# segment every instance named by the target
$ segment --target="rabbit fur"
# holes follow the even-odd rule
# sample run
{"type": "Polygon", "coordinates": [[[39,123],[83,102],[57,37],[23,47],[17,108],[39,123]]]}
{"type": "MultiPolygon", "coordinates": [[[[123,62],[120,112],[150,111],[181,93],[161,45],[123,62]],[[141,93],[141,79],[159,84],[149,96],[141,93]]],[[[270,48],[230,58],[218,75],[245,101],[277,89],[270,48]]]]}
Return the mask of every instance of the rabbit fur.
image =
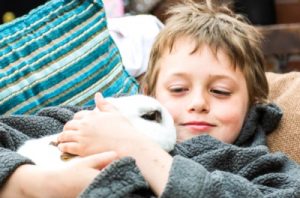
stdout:
{"type": "MultiPolygon", "coordinates": [[[[104,98],[116,107],[118,111],[128,119],[135,128],[161,146],[165,150],[169,152],[172,150],[176,142],[176,131],[172,117],[166,109],[155,99],[149,96],[142,95],[138,95],[104,98]]],[[[62,154],[58,148],[50,144],[52,142],[57,140],[58,134],[55,134],[36,139],[31,139],[25,142],[17,151],[20,154],[31,159],[35,164],[43,166],[55,167],[66,163],[67,162],[61,159],[62,154]]],[[[80,157],[76,157],[68,161],[73,161],[76,159],[80,159],[80,157]]]]}

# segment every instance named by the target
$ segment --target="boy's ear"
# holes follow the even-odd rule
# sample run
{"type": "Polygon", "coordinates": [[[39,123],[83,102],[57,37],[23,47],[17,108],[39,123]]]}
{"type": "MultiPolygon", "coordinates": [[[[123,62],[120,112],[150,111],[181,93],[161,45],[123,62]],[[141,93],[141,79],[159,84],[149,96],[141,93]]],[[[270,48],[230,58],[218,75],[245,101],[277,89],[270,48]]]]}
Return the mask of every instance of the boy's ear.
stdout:
{"type": "Polygon", "coordinates": [[[143,85],[143,87],[141,87],[142,94],[143,94],[147,95],[148,91],[148,86],[147,85],[143,85]]]}
{"type": "Polygon", "coordinates": [[[141,87],[140,88],[141,94],[148,95],[150,94],[148,92],[149,88],[148,90],[148,86],[145,82],[144,84],[144,79],[143,79],[145,75],[145,73],[142,74],[136,78],[139,83],[141,87]]]}

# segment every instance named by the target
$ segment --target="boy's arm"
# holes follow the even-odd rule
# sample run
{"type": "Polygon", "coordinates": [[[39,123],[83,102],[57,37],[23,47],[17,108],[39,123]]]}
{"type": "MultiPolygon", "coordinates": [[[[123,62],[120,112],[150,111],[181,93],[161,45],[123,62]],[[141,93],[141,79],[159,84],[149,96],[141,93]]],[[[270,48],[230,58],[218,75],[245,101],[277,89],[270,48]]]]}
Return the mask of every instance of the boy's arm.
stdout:
{"type": "Polygon", "coordinates": [[[28,175],[22,174],[24,169],[31,170],[26,167],[34,167],[32,161],[18,154],[16,151],[21,144],[25,141],[30,138],[29,135],[33,136],[39,134],[34,131],[30,131],[31,125],[31,116],[0,116],[0,131],[1,135],[0,142],[0,197],[26,197],[25,193],[22,189],[26,185],[31,182],[28,178],[35,178],[34,181],[39,180],[36,176],[32,174],[28,171],[28,175]],[[22,129],[24,129],[25,133],[23,133],[22,129]],[[28,134],[25,134],[27,129],[28,134]],[[25,180],[26,176],[28,181],[25,180]]]}
{"type": "Polygon", "coordinates": [[[172,167],[170,173],[169,180],[163,193],[160,198],[182,197],[180,198],[201,197],[206,198],[213,197],[262,197],[263,194],[250,182],[243,178],[239,176],[231,174],[232,173],[218,171],[212,172],[207,171],[203,166],[189,159],[178,156],[175,156],[173,162],[172,167]]]}
{"type": "MultiPolygon", "coordinates": [[[[172,157],[156,145],[149,145],[152,143],[140,140],[139,143],[132,144],[132,142],[117,149],[120,156],[130,156],[134,158],[141,173],[156,195],[163,198],[169,198],[178,197],[182,198],[199,197],[207,198],[214,197],[263,197],[273,195],[276,197],[289,197],[295,194],[300,196],[300,167],[291,161],[288,161],[284,155],[267,153],[264,148],[259,148],[251,153],[233,149],[216,149],[216,156],[212,155],[203,156],[197,159],[191,159],[178,155],[172,157]],[[217,157],[218,151],[223,154],[223,158],[217,157]],[[205,158],[216,159],[211,161],[205,158]],[[243,157],[250,159],[244,161],[243,157]],[[239,167],[238,169],[232,168],[227,167],[239,167]],[[252,155],[247,157],[247,154],[252,155]]],[[[182,147],[180,149],[190,149],[182,147]]],[[[193,158],[198,157],[196,154],[193,158]]]]}
{"type": "MultiPolygon", "coordinates": [[[[183,198],[198,197],[256,197],[299,197],[300,193],[300,172],[299,166],[281,156],[273,157],[274,162],[273,164],[271,159],[268,163],[267,159],[260,168],[249,165],[249,166],[240,172],[245,174],[245,178],[240,175],[222,171],[213,171],[211,172],[206,169],[200,164],[190,159],[184,158],[180,156],[174,156],[173,163],[171,168],[168,182],[160,198],[179,197],[183,198]],[[263,173],[261,171],[263,167],[263,173]]],[[[259,159],[262,160],[263,157],[259,159]]]]}
{"type": "MultiPolygon", "coordinates": [[[[16,151],[19,146],[25,141],[31,137],[37,137],[54,133],[61,130],[63,126],[63,119],[67,119],[69,115],[61,115],[59,110],[52,110],[42,116],[4,116],[0,117],[0,197],[15,197],[13,198],[24,197],[48,197],[77,197],[81,191],[89,185],[95,177],[99,174],[101,169],[118,157],[113,153],[107,153],[90,156],[71,165],[66,167],[66,170],[62,168],[53,170],[47,170],[33,164],[29,159],[19,155],[16,151]],[[55,116],[56,114],[60,114],[60,116],[55,116]]],[[[61,111],[68,111],[71,116],[72,112],[67,109],[61,109],[61,111]]]]}
{"type": "Polygon", "coordinates": [[[133,142],[128,142],[128,144],[124,144],[116,149],[117,152],[120,157],[124,157],[129,156],[135,159],[137,165],[143,176],[150,186],[151,188],[157,196],[161,195],[167,183],[173,159],[171,155],[170,155],[165,151],[158,145],[148,140],[149,139],[139,138],[134,145],[133,142]]]}
{"type": "Polygon", "coordinates": [[[33,164],[29,159],[22,156],[15,152],[20,145],[30,137],[21,131],[19,129],[28,127],[26,126],[30,124],[30,119],[27,119],[27,116],[0,116],[0,132],[1,136],[0,141],[0,187],[3,187],[8,179],[19,166],[26,164],[33,164]]]}
{"type": "Polygon", "coordinates": [[[72,117],[74,113],[77,109],[67,108],[45,108],[40,112],[36,115],[28,116],[30,115],[17,115],[5,116],[7,115],[0,116],[0,185],[4,183],[8,177],[12,174],[17,167],[26,164],[32,163],[30,160],[22,156],[15,152],[25,141],[31,138],[35,138],[56,133],[61,131],[63,127],[65,122],[72,117]]]}
{"type": "Polygon", "coordinates": [[[17,153],[8,149],[2,148],[0,148],[0,190],[4,185],[5,183],[13,172],[20,166],[26,164],[28,164],[33,163],[30,160],[17,154],[17,153]]]}
{"type": "Polygon", "coordinates": [[[100,172],[105,167],[118,157],[113,151],[104,153],[92,155],[77,161],[68,166],[52,169],[47,169],[34,165],[29,164],[18,166],[0,186],[0,197],[11,197],[15,198],[36,197],[45,197],[49,198],[62,197],[60,198],[69,197],[77,197],[93,180],[100,172]]]}
{"type": "MultiPolygon", "coordinates": [[[[164,169],[161,169],[156,165],[163,161],[163,156],[153,154],[153,159],[150,158],[146,150],[140,150],[141,156],[138,156],[138,148],[142,148],[135,144],[137,151],[133,152],[131,156],[135,158],[135,162],[144,178],[145,182],[134,167],[134,163],[123,160],[113,166],[111,166],[98,177],[93,184],[83,195],[82,198],[91,193],[103,196],[107,196],[114,192],[119,196],[124,197],[136,193],[145,195],[144,190],[148,183],[156,195],[162,198],[168,198],[179,197],[183,198],[198,197],[208,198],[213,197],[280,197],[298,197],[300,194],[300,184],[299,180],[300,176],[299,166],[293,164],[284,157],[280,156],[269,156],[269,154],[263,155],[257,161],[264,161],[260,167],[256,167],[256,163],[243,166],[239,173],[235,173],[222,171],[211,171],[196,161],[177,155],[172,159],[170,170],[167,170],[168,164],[163,164],[164,169]]],[[[231,161],[226,165],[231,166],[231,161]]],[[[227,164],[223,160],[221,163],[227,164]]],[[[202,163],[207,166],[206,162],[202,163]]]]}

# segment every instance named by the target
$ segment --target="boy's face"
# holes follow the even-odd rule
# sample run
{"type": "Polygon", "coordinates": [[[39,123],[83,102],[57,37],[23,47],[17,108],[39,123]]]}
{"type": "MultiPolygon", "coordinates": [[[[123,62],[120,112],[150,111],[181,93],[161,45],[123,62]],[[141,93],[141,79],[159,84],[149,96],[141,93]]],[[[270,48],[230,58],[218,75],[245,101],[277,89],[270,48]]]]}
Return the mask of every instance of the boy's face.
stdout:
{"type": "Polygon", "coordinates": [[[192,54],[190,53],[194,47],[193,42],[187,39],[179,39],[175,44],[170,54],[167,49],[159,62],[160,68],[156,85],[155,96],[169,111],[173,116],[177,131],[178,141],[183,141],[202,134],[208,134],[223,142],[229,143],[233,143],[238,136],[244,121],[248,108],[249,101],[246,81],[244,76],[238,67],[234,68],[225,54],[220,49],[216,57],[212,52],[209,47],[205,45],[196,52],[192,54]]]}

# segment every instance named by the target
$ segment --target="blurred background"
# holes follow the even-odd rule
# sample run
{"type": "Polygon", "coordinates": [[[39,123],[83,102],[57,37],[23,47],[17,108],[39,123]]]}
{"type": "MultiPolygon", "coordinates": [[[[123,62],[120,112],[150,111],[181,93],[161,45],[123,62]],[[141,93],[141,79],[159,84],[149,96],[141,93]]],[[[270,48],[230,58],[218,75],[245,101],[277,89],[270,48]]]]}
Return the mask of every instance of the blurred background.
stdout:
{"type": "MultiPolygon", "coordinates": [[[[283,23],[300,23],[300,0],[219,0],[219,2],[226,1],[231,1],[234,7],[234,10],[245,15],[255,24],[265,25],[283,23]]],[[[107,8],[107,12],[113,17],[119,17],[125,14],[141,14],[150,13],[158,16],[163,22],[167,16],[163,13],[169,6],[180,1],[181,0],[103,0],[103,1],[107,8]]],[[[7,22],[27,13],[32,9],[46,2],[48,0],[0,0],[0,5],[1,23],[7,22]]],[[[203,0],[195,0],[197,3],[203,0]]]]}
{"type": "MultiPolygon", "coordinates": [[[[230,2],[233,10],[246,16],[252,24],[257,26],[265,35],[263,46],[264,53],[266,57],[266,65],[268,70],[282,73],[296,70],[300,71],[300,0],[218,0],[218,2],[230,2]]],[[[173,4],[180,2],[180,0],[103,0],[108,18],[121,17],[129,15],[146,14],[150,14],[156,16],[163,24],[168,17],[165,12],[167,8],[173,4]]],[[[38,6],[43,4],[48,0],[0,0],[0,23],[7,23],[27,13],[38,6]]],[[[193,0],[199,2],[203,0],[193,0]]]]}

